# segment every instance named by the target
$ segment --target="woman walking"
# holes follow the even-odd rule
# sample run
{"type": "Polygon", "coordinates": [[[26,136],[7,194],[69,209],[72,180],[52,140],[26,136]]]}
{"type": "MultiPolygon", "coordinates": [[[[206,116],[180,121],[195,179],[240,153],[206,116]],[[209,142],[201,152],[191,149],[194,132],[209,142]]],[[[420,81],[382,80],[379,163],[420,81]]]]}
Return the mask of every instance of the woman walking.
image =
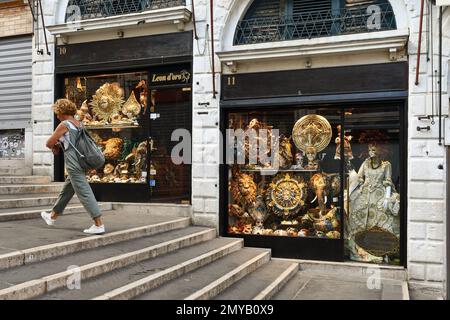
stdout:
{"type": "Polygon", "coordinates": [[[76,194],[81,203],[94,221],[94,224],[88,229],[84,230],[84,233],[91,234],[101,234],[105,233],[105,227],[102,222],[100,209],[91,188],[86,179],[86,174],[80,165],[78,159],[75,149],[71,145],[75,145],[78,129],[82,124],[74,118],[77,111],[75,104],[67,99],[61,99],[56,101],[52,108],[57,117],[61,122],[47,142],[46,145],[55,155],[59,154],[61,148],[63,149],[66,168],[68,175],[57,201],[53,208],[51,213],[45,212],[40,213],[43,219],[48,225],[54,225],[57,218],[61,215],[74,194],[76,194]]]}

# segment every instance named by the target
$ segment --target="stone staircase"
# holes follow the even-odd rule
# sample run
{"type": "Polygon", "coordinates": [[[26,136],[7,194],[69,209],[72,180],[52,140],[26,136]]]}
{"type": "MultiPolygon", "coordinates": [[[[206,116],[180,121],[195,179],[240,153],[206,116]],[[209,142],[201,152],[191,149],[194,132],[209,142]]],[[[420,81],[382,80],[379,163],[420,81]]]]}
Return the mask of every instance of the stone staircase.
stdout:
{"type": "Polygon", "coordinates": [[[76,197],[69,205],[65,213],[53,227],[46,226],[40,218],[40,212],[51,208],[61,188],[62,183],[51,183],[50,177],[0,175],[0,299],[35,299],[39,300],[56,299],[97,299],[101,300],[118,299],[227,299],[236,290],[240,291],[239,299],[268,299],[278,292],[298,270],[298,264],[294,262],[271,260],[271,251],[267,249],[245,248],[242,239],[217,237],[216,229],[191,225],[190,206],[101,203],[108,234],[100,236],[86,236],[80,231],[92,223],[76,197]],[[80,286],[75,285],[71,286],[72,279],[79,279],[80,286]],[[239,286],[249,289],[243,291],[239,286]]]}
{"type": "MultiPolygon", "coordinates": [[[[191,207],[187,205],[100,203],[108,233],[101,236],[86,236],[81,231],[92,223],[76,197],[69,205],[65,213],[53,227],[46,226],[40,218],[40,212],[51,208],[61,188],[62,183],[51,183],[50,177],[26,176],[0,176],[0,300],[21,299],[52,300],[84,300],[88,299],[105,300],[117,299],[160,300],[168,299],[183,300],[215,299],[220,300],[309,299],[332,298],[342,280],[340,267],[333,267],[336,277],[328,270],[321,270],[320,264],[277,259],[272,259],[270,249],[244,247],[242,239],[217,237],[216,229],[191,225],[191,207]]],[[[405,299],[401,278],[387,274],[382,274],[393,280],[386,280],[378,291],[365,292],[361,281],[341,283],[343,297],[350,299],[405,299]]]]}

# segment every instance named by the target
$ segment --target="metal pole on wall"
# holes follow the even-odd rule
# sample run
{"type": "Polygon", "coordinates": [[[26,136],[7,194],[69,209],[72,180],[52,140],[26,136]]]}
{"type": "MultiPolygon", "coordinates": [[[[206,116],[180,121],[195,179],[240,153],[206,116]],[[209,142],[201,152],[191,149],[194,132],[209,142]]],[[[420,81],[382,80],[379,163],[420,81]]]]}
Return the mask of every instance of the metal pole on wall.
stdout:
{"type": "Polygon", "coordinates": [[[213,98],[216,99],[216,90],[215,71],[215,58],[214,39],[214,1],[210,0],[210,9],[211,29],[211,46],[212,66],[212,78],[213,94],[213,98]]]}
{"type": "Polygon", "coordinates": [[[420,64],[421,52],[422,36],[423,26],[424,6],[424,0],[421,0],[421,7],[420,18],[419,35],[419,39],[417,56],[416,75],[415,85],[418,85],[419,83],[419,74],[420,64]]]}
{"type": "Polygon", "coordinates": [[[442,70],[443,58],[442,51],[443,33],[443,29],[442,31],[443,25],[443,8],[441,5],[439,8],[439,145],[442,146],[442,70]]]}

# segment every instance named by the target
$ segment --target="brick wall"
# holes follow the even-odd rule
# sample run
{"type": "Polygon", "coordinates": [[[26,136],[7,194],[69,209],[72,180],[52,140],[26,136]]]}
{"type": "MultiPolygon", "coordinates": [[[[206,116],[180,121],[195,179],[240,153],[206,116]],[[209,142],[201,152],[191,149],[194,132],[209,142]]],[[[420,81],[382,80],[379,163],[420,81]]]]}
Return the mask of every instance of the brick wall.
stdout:
{"type": "Polygon", "coordinates": [[[32,17],[29,7],[26,5],[19,5],[21,6],[5,7],[0,7],[0,38],[3,37],[15,36],[19,35],[30,34],[33,32],[32,17]]]}

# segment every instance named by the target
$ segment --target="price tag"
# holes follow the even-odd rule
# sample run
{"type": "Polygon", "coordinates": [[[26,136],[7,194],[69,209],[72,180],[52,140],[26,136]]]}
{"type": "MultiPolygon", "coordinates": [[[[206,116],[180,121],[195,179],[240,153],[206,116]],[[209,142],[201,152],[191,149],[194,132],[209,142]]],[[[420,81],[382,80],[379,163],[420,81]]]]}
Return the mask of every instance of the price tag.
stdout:
{"type": "Polygon", "coordinates": [[[155,120],[159,118],[160,118],[160,114],[156,113],[152,113],[150,114],[150,118],[151,120],[155,120]]]}

